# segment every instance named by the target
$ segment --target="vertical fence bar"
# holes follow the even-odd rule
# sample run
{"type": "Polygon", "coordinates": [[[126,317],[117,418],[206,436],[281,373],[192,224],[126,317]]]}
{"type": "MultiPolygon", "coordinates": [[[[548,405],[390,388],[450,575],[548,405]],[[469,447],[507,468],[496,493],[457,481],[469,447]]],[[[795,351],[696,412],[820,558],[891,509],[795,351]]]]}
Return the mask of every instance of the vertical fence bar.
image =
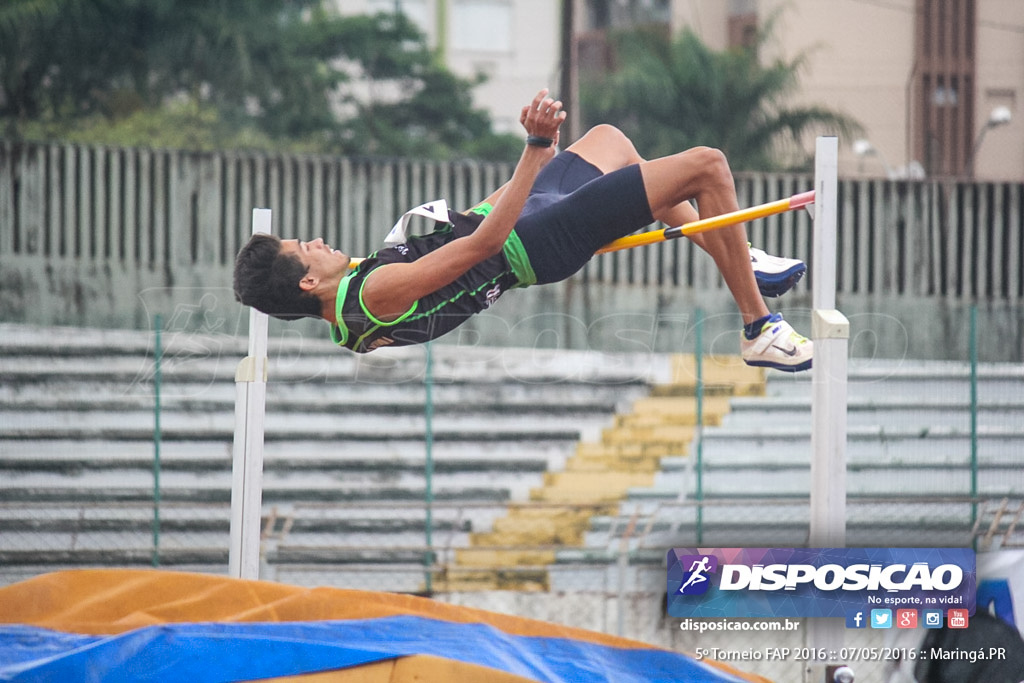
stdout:
{"type": "Polygon", "coordinates": [[[45,254],[48,259],[53,259],[59,255],[61,239],[60,233],[61,229],[60,218],[62,208],[61,181],[60,170],[62,165],[61,156],[61,149],[54,144],[47,147],[47,169],[46,186],[47,190],[46,201],[48,205],[47,210],[46,240],[45,254]]]}
{"type": "Polygon", "coordinates": [[[14,158],[15,152],[11,144],[7,142],[0,142],[0,255],[8,255],[13,253],[14,229],[14,201],[15,169],[14,158]]]}
{"type": "MultiPolygon", "coordinates": [[[[259,572],[265,401],[266,397],[268,316],[250,307],[248,356],[239,363],[236,373],[235,423],[233,453],[229,566],[229,575],[237,578],[258,579],[259,572]]],[[[253,209],[252,234],[271,232],[271,211],[267,209],[253,209]]]]}
{"type": "Polygon", "coordinates": [[[194,172],[194,183],[189,192],[190,215],[186,217],[186,223],[189,227],[189,231],[194,237],[194,242],[189,251],[190,262],[208,266],[221,263],[220,252],[224,239],[224,232],[229,229],[224,223],[225,212],[224,207],[229,200],[222,191],[225,160],[223,155],[217,156],[204,154],[195,156],[189,160],[194,172]]]}
{"type": "Polygon", "coordinates": [[[43,174],[44,168],[43,157],[38,146],[24,146],[21,153],[17,170],[19,178],[15,215],[17,219],[14,224],[15,240],[18,252],[26,256],[32,257],[40,255],[41,236],[43,220],[43,174]]]}
{"type": "Polygon", "coordinates": [[[990,285],[992,278],[992,271],[995,264],[993,260],[993,252],[998,241],[995,237],[991,219],[991,209],[988,197],[988,184],[975,184],[973,187],[975,195],[975,202],[972,229],[978,242],[978,250],[972,265],[972,287],[971,296],[976,297],[987,297],[993,294],[990,285]]]}
{"type": "Polygon", "coordinates": [[[1005,197],[1002,186],[986,186],[986,193],[991,192],[991,201],[988,205],[988,212],[986,224],[990,230],[990,267],[986,269],[986,274],[989,284],[987,295],[993,298],[1005,298],[1008,292],[1006,286],[1009,269],[1003,265],[1007,263],[1005,250],[1009,240],[1007,232],[1003,229],[1005,217],[1005,197]]]}
{"type": "Polygon", "coordinates": [[[153,177],[153,187],[151,214],[153,221],[151,227],[153,237],[152,246],[155,257],[155,263],[158,268],[174,268],[174,263],[172,256],[169,252],[169,235],[172,229],[168,220],[169,216],[168,207],[173,202],[173,198],[168,196],[170,183],[168,181],[171,153],[166,151],[161,151],[154,154],[152,167],[153,177]]]}
{"type": "Polygon", "coordinates": [[[110,150],[105,148],[96,148],[92,162],[94,183],[92,190],[90,220],[94,223],[95,239],[95,259],[100,262],[105,262],[110,257],[110,225],[107,213],[108,179],[110,150]]]}
{"type": "Polygon", "coordinates": [[[425,365],[425,403],[424,408],[425,430],[425,537],[426,551],[424,558],[425,589],[428,596],[432,591],[432,577],[434,561],[434,555],[432,543],[432,516],[433,494],[432,484],[434,464],[432,455],[433,437],[433,369],[432,344],[428,341],[425,345],[426,360],[425,365]]]}
{"type": "Polygon", "coordinates": [[[1021,241],[1023,237],[1015,227],[1022,224],[1022,200],[1024,193],[1021,186],[1011,186],[1006,189],[1009,194],[1008,217],[1007,222],[1009,226],[1007,245],[1008,260],[1007,279],[1008,299],[1015,304],[1024,293],[1024,256],[1021,249],[1021,241]]]}
{"type": "Polygon", "coordinates": [[[942,215],[943,216],[941,188],[938,183],[930,182],[925,185],[926,191],[923,199],[924,205],[923,216],[928,242],[930,246],[929,261],[929,286],[926,293],[933,296],[941,296],[945,291],[945,266],[943,258],[943,249],[945,234],[942,215]]]}
{"type": "Polygon", "coordinates": [[[77,159],[77,184],[74,189],[76,195],[75,214],[73,218],[75,227],[76,248],[74,253],[76,258],[88,262],[93,258],[94,239],[93,226],[90,220],[90,189],[92,185],[92,166],[90,162],[92,154],[92,149],[87,147],[79,147],[77,159]]]}
{"type": "Polygon", "coordinates": [[[122,183],[123,173],[123,150],[117,149],[108,150],[108,179],[107,183],[108,191],[104,200],[108,205],[107,213],[109,226],[108,260],[115,261],[123,261],[124,253],[124,225],[123,198],[125,194],[125,189],[122,183]]]}
{"type": "Polygon", "coordinates": [[[154,427],[153,442],[154,446],[153,471],[153,511],[152,534],[153,539],[152,566],[157,568],[160,564],[159,554],[160,544],[160,511],[161,495],[160,491],[161,453],[162,434],[161,429],[161,422],[162,348],[162,317],[159,313],[154,318],[155,337],[154,342],[154,427]]]}
{"type": "Polygon", "coordinates": [[[124,259],[126,264],[130,264],[132,271],[137,273],[140,262],[139,251],[139,185],[140,181],[139,170],[139,157],[136,150],[126,150],[124,168],[124,221],[123,225],[124,235],[124,259]]]}

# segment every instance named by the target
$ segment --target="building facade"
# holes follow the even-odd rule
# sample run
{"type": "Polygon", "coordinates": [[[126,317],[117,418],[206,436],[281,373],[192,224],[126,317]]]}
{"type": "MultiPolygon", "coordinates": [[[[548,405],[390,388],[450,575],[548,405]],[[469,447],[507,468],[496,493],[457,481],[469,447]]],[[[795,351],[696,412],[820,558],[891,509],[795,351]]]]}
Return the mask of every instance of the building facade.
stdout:
{"type": "Polygon", "coordinates": [[[642,24],[661,25],[674,33],[687,25],[712,48],[723,49],[748,42],[755,31],[773,21],[772,39],[762,48],[762,60],[808,55],[796,98],[800,104],[825,104],[860,121],[865,131],[859,140],[841,140],[841,172],[847,175],[903,177],[972,177],[982,180],[1024,180],[1024,2],[1012,0],[337,0],[343,13],[402,10],[415,20],[452,70],[465,77],[483,72],[489,80],[475,91],[476,105],[489,110],[499,131],[516,131],[518,108],[543,85],[558,93],[563,77],[571,84],[572,69],[563,71],[563,11],[571,10],[574,65],[582,61],[587,68],[609,66],[609,57],[602,47],[603,35],[611,28],[642,24]]]}
{"type": "MultiPolygon", "coordinates": [[[[985,180],[1024,180],[1024,113],[1019,109],[1024,90],[1024,3],[1012,0],[756,0],[755,5],[759,23],[777,11],[777,28],[769,49],[788,58],[809,50],[806,72],[801,75],[801,102],[824,102],[847,113],[864,125],[864,137],[859,145],[844,144],[843,170],[849,174],[944,177],[973,177],[985,180]]],[[[679,5],[722,5],[710,0],[679,5]]],[[[722,36],[706,34],[705,41],[712,42],[722,36]]]]}

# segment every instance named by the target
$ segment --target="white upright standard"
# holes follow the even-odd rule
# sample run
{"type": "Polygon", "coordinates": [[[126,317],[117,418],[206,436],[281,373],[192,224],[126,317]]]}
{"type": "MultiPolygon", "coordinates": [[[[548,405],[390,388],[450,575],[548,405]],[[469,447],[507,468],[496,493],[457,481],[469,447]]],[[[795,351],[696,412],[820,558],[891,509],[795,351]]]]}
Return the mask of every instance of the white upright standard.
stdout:
{"type": "MultiPolygon", "coordinates": [[[[266,397],[268,317],[264,314],[250,307],[248,356],[239,363],[236,372],[235,426],[233,448],[229,567],[229,575],[238,578],[259,579],[265,401],[266,397]]],[[[252,234],[271,232],[271,209],[253,209],[252,234]]]]}
{"type": "MultiPolygon", "coordinates": [[[[815,344],[812,383],[811,485],[810,496],[810,548],[836,548],[845,546],[846,492],[847,389],[849,322],[835,307],[838,191],[837,169],[838,142],[836,137],[818,137],[816,146],[814,235],[812,249],[812,338],[815,344]]],[[[824,652],[836,658],[843,643],[845,624],[836,619],[811,619],[807,633],[808,645],[816,652],[824,652]]],[[[809,680],[815,683],[825,680],[825,664],[820,663],[808,670],[809,680]]]]}

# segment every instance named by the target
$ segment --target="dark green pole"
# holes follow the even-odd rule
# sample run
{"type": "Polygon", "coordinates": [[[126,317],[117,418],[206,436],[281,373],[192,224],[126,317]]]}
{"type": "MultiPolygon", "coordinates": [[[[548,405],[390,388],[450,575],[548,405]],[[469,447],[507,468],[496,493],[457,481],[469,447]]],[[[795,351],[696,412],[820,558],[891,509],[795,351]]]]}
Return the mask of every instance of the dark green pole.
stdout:
{"type": "Polygon", "coordinates": [[[425,393],[425,540],[427,550],[424,557],[425,571],[425,587],[428,594],[432,593],[432,567],[434,560],[434,556],[432,544],[432,514],[433,492],[432,488],[433,466],[432,452],[433,438],[432,423],[434,411],[432,389],[433,382],[432,353],[432,344],[428,342],[426,346],[425,393]]]}
{"type": "Polygon", "coordinates": [[[696,499],[697,503],[696,514],[696,539],[699,547],[703,542],[703,417],[703,401],[704,395],[703,372],[703,310],[698,307],[695,312],[696,340],[695,358],[696,374],[695,400],[696,404],[696,426],[695,430],[696,440],[696,499]]]}
{"type": "Polygon", "coordinates": [[[977,497],[978,493],[978,368],[977,335],[977,305],[972,305],[970,309],[969,342],[970,366],[970,466],[971,472],[970,489],[972,513],[971,517],[972,527],[977,523],[978,507],[977,497]]]}
{"type": "Polygon", "coordinates": [[[153,477],[154,485],[153,498],[154,504],[152,530],[153,540],[152,563],[154,567],[159,567],[160,503],[160,459],[161,437],[161,392],[162,374],[161,370],[162,352],[162,342],[161,338],[162,318],[158,313],[154,319],[155,332],[154,353],[154,444],[153,477]]]}

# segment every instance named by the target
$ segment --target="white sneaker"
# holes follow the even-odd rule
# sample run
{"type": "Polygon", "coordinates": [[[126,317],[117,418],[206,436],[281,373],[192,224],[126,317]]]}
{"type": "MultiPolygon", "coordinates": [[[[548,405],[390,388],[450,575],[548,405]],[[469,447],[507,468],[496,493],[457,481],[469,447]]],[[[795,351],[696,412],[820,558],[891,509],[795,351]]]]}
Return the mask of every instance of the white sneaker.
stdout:
{"type": "Polygon", "coordinates": [[[806,265],[800,260],[775,256],[768,254],[762,250],[752,247],[748,244],[751,262],[759,289],[762,295],[766,297],[778,297],[790,290],[802,277],[806,271],[806,265]]]}
{"type": "Polygon", "coordinates": [[[805,371],[812,366],[813,352],[813,342],[798,334],[783,318],[781,314],[775,313],[764,324],[759,335],[753,339],[747,339],[745,334],[741,332],[741,355],[747,365],[772,368],[789,372],[805,371]]]}

